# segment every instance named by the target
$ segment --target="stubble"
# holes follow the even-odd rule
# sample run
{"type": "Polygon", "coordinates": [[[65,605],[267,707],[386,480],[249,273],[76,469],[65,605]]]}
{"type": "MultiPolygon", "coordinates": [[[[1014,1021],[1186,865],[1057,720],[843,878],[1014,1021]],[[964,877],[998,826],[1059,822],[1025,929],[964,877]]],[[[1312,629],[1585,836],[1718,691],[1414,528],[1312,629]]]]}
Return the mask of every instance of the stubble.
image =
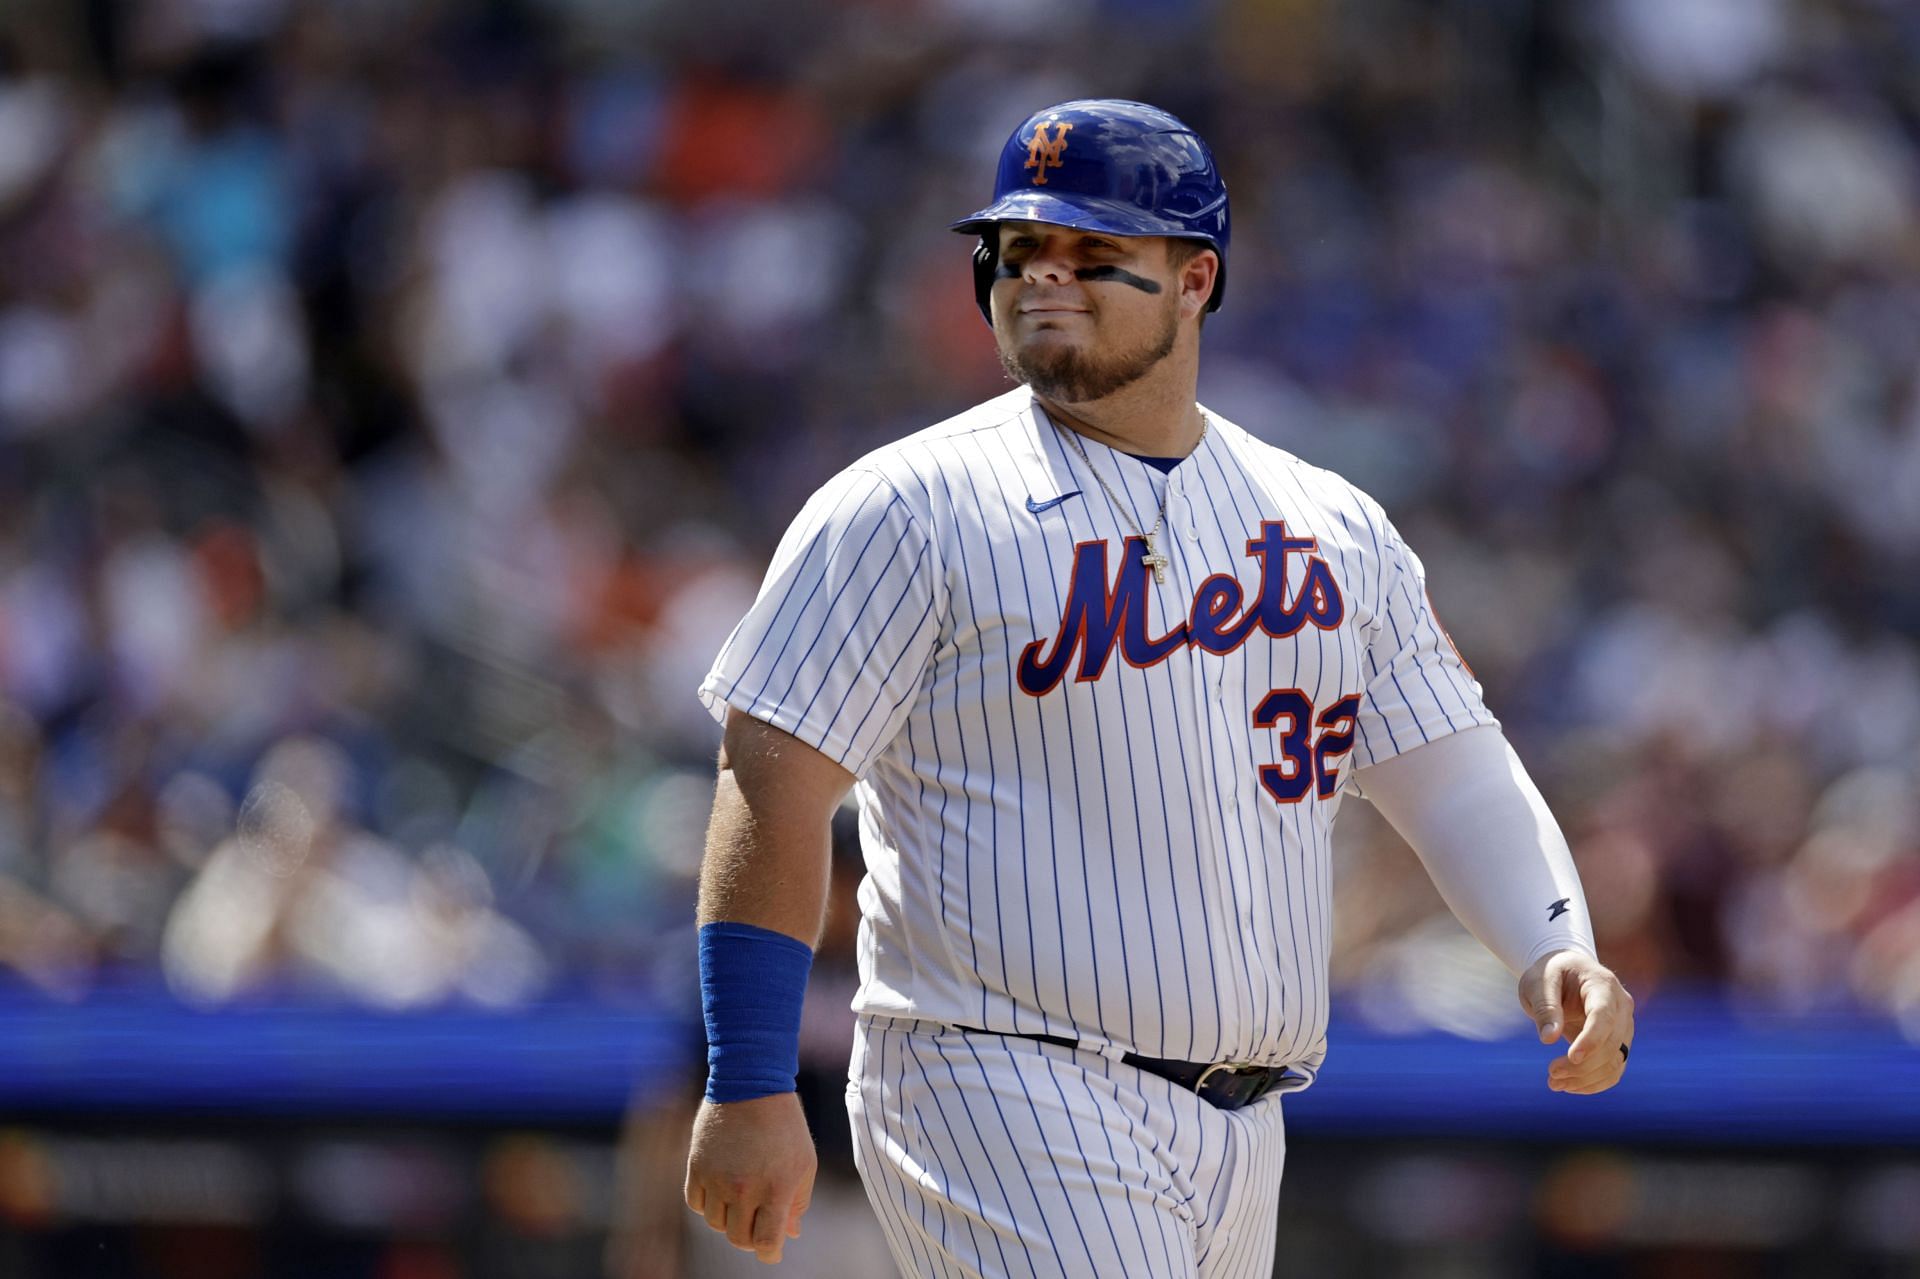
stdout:
{"type": "Polygon", "coordinates": [[[1138,381],[1173,351],[1178,335],[1178,308],[1176,299],[1169,299],[1160,330],[1134,349],[1121,351],[1086,351],[1066,346],[1034,351],[1000,345],[1000,361],[1010,379],[1026,385],[1046,398],[1064,403],[1084,403],[1102,399],[1138,381]]]}

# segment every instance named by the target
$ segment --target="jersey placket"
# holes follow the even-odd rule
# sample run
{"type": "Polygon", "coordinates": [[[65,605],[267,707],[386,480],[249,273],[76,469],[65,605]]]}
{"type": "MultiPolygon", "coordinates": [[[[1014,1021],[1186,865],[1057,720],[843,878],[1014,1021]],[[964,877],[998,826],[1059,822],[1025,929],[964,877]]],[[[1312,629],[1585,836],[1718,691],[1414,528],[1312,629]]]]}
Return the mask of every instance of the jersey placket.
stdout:
{"type": "MultiPolygon", "coordinates": [[[[1120,553],[1109,559],[1111,573],[1141,575],[1148,607],[1145,615],[1136,619],[1145,633],[1160,635],[1180,621],[1185,612],[1179,601],[1182,587],[1169,558],[1169,580],[1163,583],[1128,550],[1129,538],[1143,542],[1142,529],[1152,527],[1162,504],[1151,479],[1161,474],[1141,464],[1146,476],[1144,502],[1127,468],[1135,461],[1104,445],[1108,457],[1095,452],[1084,464],[1094,474],[1088,487],[1103,499],[1084,508],[1093,518],[1091,532],[1120,553]],[[1103,474],[1110,477],[1103,486],[1099,477],[1103,474]],[[1147,522],[1140,522],[1144,510],[1147,522]]],[[[1197,718],[1189,698],[1180,692],[1178,672],[1173,674],[1173,703],[1184,734],[1190,741],[1196,730],[1188,727],[1197,718]]],[[[1168,678],[1156,662],[1153,668],[1134,672],[1118,661],[1111,662],[1137,679],[1168,678]]],[[[1124,730],[1116,725],[1110,741],[1117,743],[1124,730]]],[[[1165,554],[1164,532],[1156,540],[1165,554]]],[[[1157,1033],[1164,1035],[1166,1027],[1156,1020],[1157,1033]]],[[[1141,704],[1151,710],[1151,697],[1141,699],[1141,704]]],[[[1089,704],[1099,695],[1089,691],[1089,704]]]]}
{"type": "MultiPolygon", "coordinates": [[[[1227,952],[1214,956],[1216,975],[1224,975],[1232,989],[1231,1015],[1237,1024],[1217,1027],[1220,1038],[1217,1056],[1233,1050],[1253,1018],[1254,993],[1246,984],[1251,965],[1249,885],[1238,887],[1239,876],[1225,860],[1232,857],[1233,835],[1223,824],[1231,818],[1236,798],[1230,749],[1223,758],[1220,726],[1230,689],[1224,660],[1191,643],[1175,659],[1186,667],[1182,674],[1191,692],[1191,718],[1184,727],[1203,758],[1196,761],[1198,776],[1213,779],[1213,785],[1195,799],[1205,805],[1196,837],[1209,900],[1219,905],[1211,931],[1215,946],[1227,952]]],[[[1186,613],[1185,602],[1193,600],[1202,580],[1229,565],[1214,562],[1219,548],[1209,548],[1190,489],[1192,465],[1184,463],[1167,475],[1169,543],[1174,549],[1165,598],[1175,617],[1186,613]]]]}

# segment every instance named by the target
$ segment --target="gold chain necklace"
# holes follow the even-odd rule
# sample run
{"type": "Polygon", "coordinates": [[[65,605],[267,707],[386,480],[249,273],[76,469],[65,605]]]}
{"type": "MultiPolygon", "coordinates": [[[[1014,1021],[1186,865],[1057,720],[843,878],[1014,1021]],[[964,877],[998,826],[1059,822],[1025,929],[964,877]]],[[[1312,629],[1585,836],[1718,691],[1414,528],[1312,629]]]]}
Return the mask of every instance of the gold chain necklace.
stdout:
{"type": "MultiPolygon", "coordinates": [[[[1061,431],[1104,491],[1129,528],[1145,540],[1146,550],[1141,562],[1152,569],[1157,583],[1166,582],[1166,569],[1171,561],[1157,549],[1156,539],[1164,523],[1168,501],[1172,490],[1170,479],[1161,496],[1156,520],[1153,529],[1142,534],[1129,513],[1129,508],[1116,494],[1094,467],[1076,432],[1068,428],[1061,427],[1056,423],[1056,428],[1061,431]]],[[[1207,416],[1201,413],[1202,428],[1194,450],[1204,441],[1207,431],[1207,416]]]]}

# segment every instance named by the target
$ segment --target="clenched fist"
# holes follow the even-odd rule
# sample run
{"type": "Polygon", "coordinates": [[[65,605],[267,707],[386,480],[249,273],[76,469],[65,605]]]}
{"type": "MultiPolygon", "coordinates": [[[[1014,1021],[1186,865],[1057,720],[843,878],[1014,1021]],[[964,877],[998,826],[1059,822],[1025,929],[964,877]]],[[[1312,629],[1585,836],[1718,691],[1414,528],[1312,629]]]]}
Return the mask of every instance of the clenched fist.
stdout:
{"type": "Polygon", "coordinates": [[[788,1093],[723,1104],[703,1102],[694,1120],[685,1187],[686,1204],[738,1248],[751,1252],[768,1265],[780,1261],[785,1238],[799,1236],[801,1219],[810,1204],[818,1158],[796,1093],[788,1093]]]}

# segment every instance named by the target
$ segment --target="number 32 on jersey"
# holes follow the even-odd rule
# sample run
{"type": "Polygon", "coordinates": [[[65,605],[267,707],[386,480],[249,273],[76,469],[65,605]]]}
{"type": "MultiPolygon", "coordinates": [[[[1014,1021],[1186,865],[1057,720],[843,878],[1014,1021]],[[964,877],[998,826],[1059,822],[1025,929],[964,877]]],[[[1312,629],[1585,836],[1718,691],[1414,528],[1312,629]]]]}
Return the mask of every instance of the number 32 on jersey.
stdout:
{"type": "Polygon", "coordinates": [[[1280,760],[1259,767],[1260,783],[1277,802],[1288,804],[1299,802],[1312,790],[1322,799],[1331,799],[1338,787],[1338,760],[1352,750],[1360,695],[1350,693],[1316,715],[1311,701],[1301,689],[1291,688],[1270,690],[1252,711],[1255,728],[1276,730],[1279,734],[1280,760]]]}

